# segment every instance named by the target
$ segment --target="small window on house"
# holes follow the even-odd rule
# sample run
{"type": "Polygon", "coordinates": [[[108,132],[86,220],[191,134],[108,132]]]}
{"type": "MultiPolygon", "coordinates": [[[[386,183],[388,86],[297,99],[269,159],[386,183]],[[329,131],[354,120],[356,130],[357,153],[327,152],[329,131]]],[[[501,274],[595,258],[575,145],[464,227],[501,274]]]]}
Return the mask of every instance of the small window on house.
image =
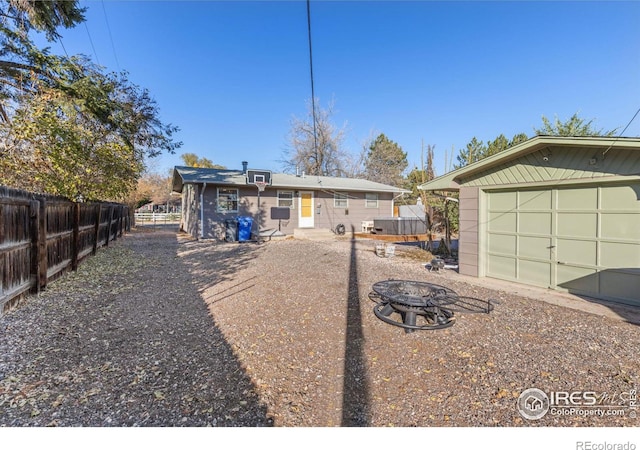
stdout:
{"type": "Polygon", "coordinates": [[[217,193],[217,208],[218,212],[229,213],[238,211],[238,189],[218,188],[217,193]]]}
{"type": "Polygon", "coordinates": [[[348,197],[346,193],[343,193],[338,192],[334,193],[334,207],[337,208],[348,208],[348,197]]]}
{"type": "Polygon", "coordinates": [[[278,207],[287,207],[291,209],[294,209],[294,192],[292,191],[278,191],[278,207]]]}
{"type": "Polygon", "coordinates": [[[378,194],[376,193],[366,193],[365,196],[365,207],[368,208],[378,208],[378,194]]]}

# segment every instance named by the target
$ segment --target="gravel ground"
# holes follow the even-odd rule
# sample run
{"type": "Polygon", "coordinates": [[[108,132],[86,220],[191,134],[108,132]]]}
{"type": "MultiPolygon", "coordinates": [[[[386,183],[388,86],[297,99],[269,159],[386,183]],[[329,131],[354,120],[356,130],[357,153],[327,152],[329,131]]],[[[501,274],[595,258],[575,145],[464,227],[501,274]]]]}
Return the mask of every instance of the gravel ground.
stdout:
{"type": "Polygon", "coordinates": [[[429,257],[416,248],[396,246],[395,258],[376,257],[372,240],[309,241],[286,240],[261,243],[227,244],[194,241],[171,232],[136,230],[112,244],[17,309],[0,318],[0,426],[411,426],[428,427],[451,426],[639,426],[629,405],[629,396],[638,387],[640,330],[637,325],[468,283],[454,272],[429,273],[420,262],[429,257]],[[408,332],[376,319],[369,293],[374,282],[391,278],[430,281],[444,285],[465,296],[492,300],[496,308],[490,314],[457,312],[455,325],[444,330],[408,332]],[[520,392],[533,387],[551,391],[594,391],[608,407],[624,404],[624,416],[548,415],[538,421],[523,419],[515,408],[520,392]]]}

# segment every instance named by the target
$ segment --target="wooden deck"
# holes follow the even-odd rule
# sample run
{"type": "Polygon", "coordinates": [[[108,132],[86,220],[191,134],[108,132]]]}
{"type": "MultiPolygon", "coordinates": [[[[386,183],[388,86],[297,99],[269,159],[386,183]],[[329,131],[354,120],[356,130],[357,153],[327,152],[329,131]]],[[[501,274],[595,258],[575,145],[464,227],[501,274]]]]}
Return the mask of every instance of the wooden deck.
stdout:
{"type": "MultiPolygon", "coordinates": [[[[357,232],[354,234],[356,238],[367,239],[371,239],[384,241],[389,242],[413,242],[428,241],[428,234],[403,235],[388,235],[384,234],[362,233],[357,232]]],[[[435,236],[432,237],[435,239],[435,236]]]]}

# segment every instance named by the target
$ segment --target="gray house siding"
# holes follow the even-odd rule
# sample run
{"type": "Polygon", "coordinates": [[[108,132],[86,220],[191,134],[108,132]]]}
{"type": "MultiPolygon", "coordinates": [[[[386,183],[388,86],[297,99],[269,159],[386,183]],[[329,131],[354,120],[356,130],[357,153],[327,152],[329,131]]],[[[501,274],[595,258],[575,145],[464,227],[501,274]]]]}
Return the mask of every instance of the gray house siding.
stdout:
{"type": "MultiPolygon", "coordinates": [[[[293,198],[293,205],[290,209],[290,218],[286,220],[272,219],[271,209],[278,206],[278,192],[301,192],[296,189],[270,187],[260,193],[261,212],[258,207],[257,189],[253,186],[232,186],[207,184],[204,188],[203,218],[204,222],[200,228],[200,210],[199,203],[203,185],[186,184],[183,192],[184,230],[193,236],[221,240],[225,238],[225,220],[240,217],[251,217],[254,222],[253,232],[266,229],[279,230],[286,235],[292,235],[299,226],[299,194],[293,198]],[[219,212],[218,207],[218,188],[238,190],[238,210],[233,212],[219,212]]],[[[311,191],[314,195],[314,228],[334,229],[339,224],[345,225],[346,231],[350,233],[352,225],[355,232],[361,232],[363,221],[371,221],[378,217],[390,217],[393,213],[393,193],[367,193],[377,195],[377,207],[372,207],[374,202],[370,201],[367,207],[366,192],[353,192],[339,191],[347,195],[347,207],[335,207],[333,192],[311,191]]]]}
{"type": "Polygon", "coordinates": [[[335,229],[338,224],[345,224],[346,231],[351,232],[351,226],[356,233],[362,230],[362,221],[371,221],[375,218],[382,217],[389,217],[393,215],[393,194],[389,193],[378,193],[377,207],[366,207],[366,193],[362,192],[350,192],[342,191],[347,197],[347,207],[334,207],[335,198],[333,193],[318,191],[316,194],[316,215],[315,228],[335,229]],[[319,215],[318,213],[318,205],[320,205],[319,215]]]}
{"type": "Polygon", "coordinates": [[[257,191],[255,187],[243,186],[227,186],[211,185],[207,184],[204,193],[204,203],[203,216],[204,220],[203,229],[203,237],[211,239],[224,239],[225,235],[225,221],[228,219],[234,219],[238,217],[251,217],[255,220],[257,216],[257,196],[253,197],[257,191]],[[218,209],[218,189],[238,189],[238,207],[237,211],[229,212],[220,212],[218,209]]]}

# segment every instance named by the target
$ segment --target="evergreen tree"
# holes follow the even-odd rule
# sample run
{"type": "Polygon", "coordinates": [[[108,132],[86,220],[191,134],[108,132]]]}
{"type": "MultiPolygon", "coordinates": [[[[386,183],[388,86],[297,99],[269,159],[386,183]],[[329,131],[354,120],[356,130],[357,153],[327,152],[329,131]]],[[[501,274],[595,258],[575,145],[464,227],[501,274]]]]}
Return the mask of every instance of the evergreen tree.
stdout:
{"type": "Polygon", "coordinates": [[[398,144],[387,138],[384,134],[380,134],[370,145],[365,164],[365,177],[369,180],[396,186],[402,185],[403,179],[403,173],[408,166],[407,155],[398,144]]]}
{"type": "Polygon", "coordinates": [[[567,120],[563,122],[556,116],[553,123],[546,117],[542,115],[543,126],[539,129],[534,128],[536,135],[559,136],[613,136],[617,130],[611,130],[605,131],[602,129],[594,129],[594,119],[588,120],[579,117],[577,112],[567,120]]]}

